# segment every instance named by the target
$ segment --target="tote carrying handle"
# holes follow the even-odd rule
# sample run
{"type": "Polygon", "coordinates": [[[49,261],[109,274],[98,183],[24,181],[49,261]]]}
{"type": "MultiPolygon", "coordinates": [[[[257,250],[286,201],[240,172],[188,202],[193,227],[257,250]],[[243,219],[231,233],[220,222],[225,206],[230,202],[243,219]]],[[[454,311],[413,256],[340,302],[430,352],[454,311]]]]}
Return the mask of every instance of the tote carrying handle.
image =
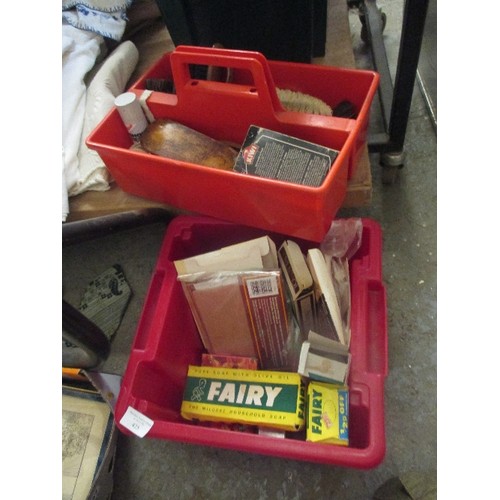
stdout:
{"type": "Polygon", "coordinates": [[[191,46],[179,46],[172,52],[170,60],[176,92],[180,103],[192,98],[197,93],[204,92],[206,96],[223,97],[228,101],[232,98],[239,99],[248,99],[254,101],[253,105],[258,107],[261,112],[275,119],[276,112],[283,111],[266,58],[259,52],[191,46]],[[189,65],[202,65],[247,70],[252,76],[254,85],[245,85],[221,82],[198,80],[191,78],[189,65]]]}

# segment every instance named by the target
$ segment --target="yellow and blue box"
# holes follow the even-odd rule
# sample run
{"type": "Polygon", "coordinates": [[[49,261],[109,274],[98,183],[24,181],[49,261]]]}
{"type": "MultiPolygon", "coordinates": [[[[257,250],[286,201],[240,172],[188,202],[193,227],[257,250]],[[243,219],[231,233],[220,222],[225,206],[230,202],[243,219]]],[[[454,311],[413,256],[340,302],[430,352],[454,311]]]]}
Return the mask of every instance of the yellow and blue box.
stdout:
{"type": "Polygon", "coordinates": [[[347,387],[322,382],[310,381],[308,385],[307,394],[307,428],[306,437],[307,441],[327,443],[348,446],[349,442],[349,393],[347,387]]]}

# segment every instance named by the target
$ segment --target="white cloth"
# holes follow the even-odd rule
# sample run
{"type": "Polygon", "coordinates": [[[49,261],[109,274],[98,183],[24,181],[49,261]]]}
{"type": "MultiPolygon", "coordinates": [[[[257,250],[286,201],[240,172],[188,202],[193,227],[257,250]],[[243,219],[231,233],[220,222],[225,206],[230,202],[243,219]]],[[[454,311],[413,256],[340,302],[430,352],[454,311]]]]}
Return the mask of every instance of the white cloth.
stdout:
{"type": "Polygon", "coordinates": [[[87,90],[85,115],[78,155],[79,169],[79,179],[69,189],[68,196],[73,196],[88,190],[104,191],[109,189],[110,176],[103,162],[97,152],[88,148],[85,143],[87,137],[114,105],[114,98],[123,92],[130,77],[138,62],[139,56],[138,48],[131,42],[126,40],[116,48],[107,58],[94,77],[87,90]]]}
{"type": "Polygon", "coordinates": [[[68,207],[67,194],[70,188],[79,180],[78,155],[84,119],[86,102],[86,89],[84,78],[94,65],[100,52],[103,39],[101,35],[92,32],[81,30],[63,22],[62,31],[62,137],[63,159],[63,212],[62,217],[64,222],[68,214],[68,207]]]}
{"type": "Polygon", "coordinates": [[[127,18],[126,15],[126,10],[131,4],[133,0],[105,0],[101,1],[97,0],[86,0],[83,2],[79,0],[74,1],[62,0],[62,14],[64,21],[78,29],[87,31],[91,31],[113,40],[120,41],[125,30],[127,18]]]}
{"type": "Polygon", "coordinates": [[[85,145],[86,137],[110,109],[115,96],[122,92],[138,61],[138,50],[130,41],[119,45],[95,75],[88,89],[85,84],[85,79],[90,70],[94,68],[104,46],[104,38],[110,38],[119,42],[126,27],[126,9],[132,4],[131,0],[62,0],[62,178],[62,220],[65,221],[69,213],[68,197],[90,190],[109,190],[109,175],[99,156],[85,145]]]}

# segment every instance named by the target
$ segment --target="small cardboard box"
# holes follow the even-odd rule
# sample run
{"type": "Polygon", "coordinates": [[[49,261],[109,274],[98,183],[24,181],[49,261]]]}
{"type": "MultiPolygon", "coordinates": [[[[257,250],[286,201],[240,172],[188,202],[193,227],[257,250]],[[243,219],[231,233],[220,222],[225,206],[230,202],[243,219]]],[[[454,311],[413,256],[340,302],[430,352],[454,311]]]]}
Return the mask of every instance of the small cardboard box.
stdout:
{"type": "Polygon", "coordinates": [[[269,237],[264,236],[232,245],[216,250],[184,259],[176,260],[174,263],[179,276],[204,272],[249,270],[272,269],[278,269],[277,253],[275,244],[269,237]]]}
{"type": "Polygon", "coordinates": [[[308,340],[303,342],[301,349],[297,371],[302,375],[311,379],[329,383],[340,384],[342,385],[347,384],[347,380],[349,373],[351,358],[348,346],[319,335],[312,331],[309,331],[308,340]]]}
{"type": "Polygon", "coordinates": [[[310,381],[308,385],[307,396],[307,440],[313,442],[318,442],[348,446],[349,442],[348,428],[349,426],[349,394],[347,388],[326,383],[310,381]]]}
{"type": "Polygon", "coordinates": [[[202,366],[208,366],[224,368],[232,368],[247,369],[258,370],[258,362],[257,358],[252,357],[230,356],[212,354],[206,353],[202,353],[202,366]]]}
{"type": "Polygon", "coordinates": [[[322,184],[330,170],[333,163],[339,154],[336,150],[265,128],[251,125],[237,158],[234,167],[235,171],[247,174],[314,187],[318,187],[322,184]]]}
{"type": "Polygon", "coordinates": [[[209,367],[201,367],[190,365],[181,407],[181,415],[188,420],[231,422],[264,426],[291,431],[299,431],[305,425],[305,390],[301,377],[297,373],[209,367]]]}
{"type": "Polygon", "coordinates": [[[324,254],[319,248],[312,248],[308,250],[306,260],[308,265],[314,282],[316,306],[315,310],[316,314],[316,318],[315,331],[324,336],[347,345],[349,344],[349,338],[346,334],[342,321],[342,317],[337,295],[331,275],[328,269],[324,254]]]}
{"type": "Polygon", "coordinates": [[[285,240],[278,250],[278,259],[283,275],[291,305],[302,334],[305,335],[312,329],[314,329],[315,311],[314,282],[301,249],[295,241],[289,240],[285,240]]]}

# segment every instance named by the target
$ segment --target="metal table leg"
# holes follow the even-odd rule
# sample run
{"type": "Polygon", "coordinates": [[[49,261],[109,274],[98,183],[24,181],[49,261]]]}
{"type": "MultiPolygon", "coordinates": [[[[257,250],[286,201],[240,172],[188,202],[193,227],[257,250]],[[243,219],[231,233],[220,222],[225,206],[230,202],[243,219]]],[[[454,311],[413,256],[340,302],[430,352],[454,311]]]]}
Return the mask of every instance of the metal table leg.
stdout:
{"type": "Polygon", "coordinates": [[[397,171],[404,163],[404,143],[419,59],[428,6],[428,0],[405,0],[404,7],[401,36],[395,81],[393,86],[383,39],[384,20],[375,0],[359,0],[358,6],[363,26],[366,30],[366,40],[370,45],[374,69],[380,73],[379,99],[384,125],[384,132],[370,135],[368,139],[368,145],[371,151],[380,152],[380,164],[384,170],[383,177],[383,182],[392,182],[397,171]]]}

